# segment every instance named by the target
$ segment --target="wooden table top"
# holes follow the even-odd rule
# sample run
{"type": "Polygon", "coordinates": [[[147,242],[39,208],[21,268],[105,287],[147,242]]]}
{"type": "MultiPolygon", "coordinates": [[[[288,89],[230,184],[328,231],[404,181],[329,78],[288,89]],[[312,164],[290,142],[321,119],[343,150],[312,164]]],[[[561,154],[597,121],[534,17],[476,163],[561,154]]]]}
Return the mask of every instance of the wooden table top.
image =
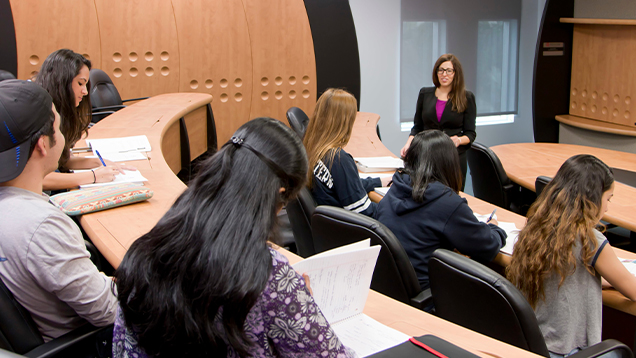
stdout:
{"type": "MultiPolygon", "coordinates": [[[[526,188],[534,191],[536,176],[545,176],[554,177],[562,164],[570,157],[579,154],[590,154],[596,156],[609,166],[615,168],[636,172],[636,154],[576,145],[553,143],[516,143],[490,147],[498,156],[509,178],[514,182],[526,188]]],[[[616,225],[636,232],[636,188],[631,186],[616,182],[614,195],[609,206],[609,209],[602,219],[616,225]]]]}

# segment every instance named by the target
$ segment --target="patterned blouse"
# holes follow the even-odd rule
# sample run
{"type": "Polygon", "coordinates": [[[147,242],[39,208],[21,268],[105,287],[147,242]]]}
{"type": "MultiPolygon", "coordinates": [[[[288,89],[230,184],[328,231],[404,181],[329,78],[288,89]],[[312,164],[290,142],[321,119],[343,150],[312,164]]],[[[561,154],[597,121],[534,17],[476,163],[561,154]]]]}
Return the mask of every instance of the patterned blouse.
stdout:
{"type": "MultiPolygon", "coordinates": [[[[342,345],[307,289],[304,280],[290,265],[284,256],[270,248],[273,268],[266,287],[248,314],[244,326],[245,331],[255,344],[250,356],[259,358],[272,357],[303,357],[342,358],[357,357],[354,352],[342,345]]],[[[148,357],[138,345],[135,333],[126,328],[122,312],[118,309],[113,338],[113,358],[144,358],[148,357]]],[[[239,357],[239,355],[228,345],[228,357],[239,357]]]]}

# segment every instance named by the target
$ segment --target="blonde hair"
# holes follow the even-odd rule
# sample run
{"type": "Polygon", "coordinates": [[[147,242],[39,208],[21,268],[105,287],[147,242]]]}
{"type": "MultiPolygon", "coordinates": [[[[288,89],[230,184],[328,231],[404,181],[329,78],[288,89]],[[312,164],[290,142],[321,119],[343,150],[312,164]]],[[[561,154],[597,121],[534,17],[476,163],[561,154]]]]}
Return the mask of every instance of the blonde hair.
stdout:
{"type": "Polygon", "coordinates": [[[353,125],[357,114],[357,101],[354,96],[344,90],[331,88],[325,91],[318,100],[313,114],[308,125],[303,142],[307,152],[309,168],[307,175],[308,177],[308,186],[311,187],[313,180],[313,169],[319,161],[324,158],[328,161],[332,163],[337,151],[346,145],[351,137],[353,125]]]}

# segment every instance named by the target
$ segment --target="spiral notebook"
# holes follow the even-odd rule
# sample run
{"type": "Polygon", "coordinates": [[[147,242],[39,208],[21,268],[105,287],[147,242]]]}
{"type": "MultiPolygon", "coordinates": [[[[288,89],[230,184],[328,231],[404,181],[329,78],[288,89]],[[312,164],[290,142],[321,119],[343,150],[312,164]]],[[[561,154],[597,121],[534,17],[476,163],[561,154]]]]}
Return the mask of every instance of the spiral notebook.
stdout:
{"type": "Polygon", "coordinates": [[[337,335],[344,345],[354,350],[361,357],[367,356],[405,342],[410,337],[376,321],[362,313],[367,299],[375,265],[380,251],[380,246],[370,247],[370,239],[338,248],[315,255],[293,265],[296,272],[305,273],[309,276],[314,299],[337,335]]]}

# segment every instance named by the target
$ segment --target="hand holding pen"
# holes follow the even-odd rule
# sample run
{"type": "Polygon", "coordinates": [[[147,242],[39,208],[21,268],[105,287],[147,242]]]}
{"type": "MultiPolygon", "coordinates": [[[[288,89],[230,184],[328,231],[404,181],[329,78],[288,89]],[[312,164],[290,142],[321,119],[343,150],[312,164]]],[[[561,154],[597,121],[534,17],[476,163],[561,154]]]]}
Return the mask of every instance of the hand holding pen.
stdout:
{"type": "Polygon", "coordinates": [[[485,222],[487,223],[491,223],[495,225],[498,225],[498,223],[495,217],[494,217],[497,210],[497,208],[495,208],[492,212],[487,221],[485,222]]]}

